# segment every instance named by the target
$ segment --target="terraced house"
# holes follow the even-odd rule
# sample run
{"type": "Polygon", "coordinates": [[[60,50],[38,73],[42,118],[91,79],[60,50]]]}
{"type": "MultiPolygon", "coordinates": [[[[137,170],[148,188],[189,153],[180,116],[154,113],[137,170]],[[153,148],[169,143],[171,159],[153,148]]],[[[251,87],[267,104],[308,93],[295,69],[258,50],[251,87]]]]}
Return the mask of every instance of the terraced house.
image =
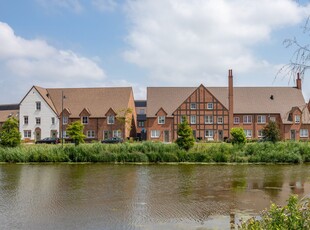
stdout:
{"type": "Polygon", "coordinates": [[[177,128],[184,117],[188,120],[196,139],[221,141],[229,138],[229,132],[232,127],[242,127],[248,139],[258,139],[262,137],[262,128],[271,120],[277,122],[280,128],[282,139],[303,140],[309,140],[310,120],[310,104],[305,102],[301,91],[302,85],[298,74],[295,87],[234,87],[232,70],[229,70],[228,79],[228,87],[208,87],[201,85],[198,87],[147,87],[147,113],[145,125],[147,132],[147,139],[157,141],[170,142],[177,139],[177,128]]]}
{"type": "Polygon", "coordinates": [[[22,135],[22,139],[37,140],[47,137],[62,137],[69,138],[65,130],[69,124],[75,121],[81,121],[84,126],[84,132],[87,141],[105,139],[114,136],[125,138],[136,135],[136,117],[132,87],[100,88],[44,88],[37,86],[33,86],[20,103],[20,131],[22,135]]]}

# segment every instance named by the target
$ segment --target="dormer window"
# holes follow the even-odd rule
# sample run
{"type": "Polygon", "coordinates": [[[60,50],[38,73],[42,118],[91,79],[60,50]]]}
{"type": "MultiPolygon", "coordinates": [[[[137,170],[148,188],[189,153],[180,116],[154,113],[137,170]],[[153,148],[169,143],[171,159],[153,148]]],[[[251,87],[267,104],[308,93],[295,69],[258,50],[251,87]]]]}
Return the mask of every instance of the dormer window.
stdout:
{"type": "Polygon", "coordinates": [[[165,124],[165,116],[159,116],[158,119],[158,124],[165,124]]]}
{"type": "Polygon", "coordinates": [[[41,110],[41,103],[42,102],[38,101],[36,103],[36,110],[41,110]]]}
{"type": "Polygon", "coordinates": [[[295,115],[295,123],[300,123],[300,115],[295,115]]]}
{"type": "Polygon", "coordinates": [[[190,103],[190,109],[193,110],[197,109],[197,103],[190,103]]]}
{"type": "Polygon", "coordinates": [[[115,117],[113,115],[109,115],[108,117],[107,115],[107,124],[114,124],[115,122],[115,117]]]}
{"type": "Polygon", "coordinates": [[[83,116],[82,119],[82,123],[84,124],[88,124],[89,120],[89,117],[87,116],[83,116]]]}

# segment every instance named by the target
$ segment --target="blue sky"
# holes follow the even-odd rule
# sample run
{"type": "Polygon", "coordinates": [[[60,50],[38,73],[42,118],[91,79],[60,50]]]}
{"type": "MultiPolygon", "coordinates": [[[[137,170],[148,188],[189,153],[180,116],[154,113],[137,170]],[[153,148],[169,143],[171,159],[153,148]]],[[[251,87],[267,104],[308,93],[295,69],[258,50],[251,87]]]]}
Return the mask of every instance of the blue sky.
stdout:
{"type": "MultiPolygon", "coordinates": [[[[262,0],[258,1],[242,0],[22,0],[0,0],[0,104],[18,103],[33,84],[45,87],[91,87],[114,86],[133,86],[136,100],[145,98],[146,86],[197,86],[202,83],[207,86],[227,86],[227,73],[229,68],[233,69],[235,86],[292,86],[296,83],[282,75],[275,78],[281,66],[288,63],[294,50],[285,48],[282,43],[284,39],[296,37],[305,43],[309,41],[309,34],[303,34],[301,29],[310,13],[309,1],[300,1],[302,5],[290,0],[262,0]]],[[[310,99],[310,75],[306,72],[303,83],[303,92],[306,100],[310,99]]]]}

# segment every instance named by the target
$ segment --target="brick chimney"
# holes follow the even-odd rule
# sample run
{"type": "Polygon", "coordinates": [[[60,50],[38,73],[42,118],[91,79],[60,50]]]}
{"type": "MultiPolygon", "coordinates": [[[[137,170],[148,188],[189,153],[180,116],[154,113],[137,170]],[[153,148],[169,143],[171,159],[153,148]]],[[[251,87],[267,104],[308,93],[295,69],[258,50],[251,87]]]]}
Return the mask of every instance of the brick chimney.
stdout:
{"type": "Polygon", "coordinates": [[[229,108],[228,106],[229,112],[229,128],[230,130],[233,126],[233,120],[234,122],[233,113],[234,115],[233,110],[234,112],[233,108],[233,104],[234,100],[233,95],[233,78],[232,69],[229,69],[228,74],[228,102],[229,102],[228,104],[229,108]]]}
{"type": "Polygon", "coordinates": [[[301,90],[302,86],[301,82],[300,73],[297,73],[296,86],[297,89],[301,90]]]}

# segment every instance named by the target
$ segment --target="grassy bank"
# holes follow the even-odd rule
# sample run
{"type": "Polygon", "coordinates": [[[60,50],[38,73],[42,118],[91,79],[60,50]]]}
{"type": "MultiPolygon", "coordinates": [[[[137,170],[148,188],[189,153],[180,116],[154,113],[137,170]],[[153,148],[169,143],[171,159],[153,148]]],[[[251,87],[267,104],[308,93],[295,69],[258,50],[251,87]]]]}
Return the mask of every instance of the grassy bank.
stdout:
{"type": "Polygon", "coordinates": [[[244,146],[234,146],[230,144],[222,143],[213,144],[211,143],[197,144],[188,152],[179,149],[176,144],[169,144],[145,142],[141,143],[128,143],[112,145],[108,145],[99,143],[89,144],[83,144],[79,146],[69,145],[65,145],[63,149],[61,145],[24,145],[14,148],[0,148],[0,162],[10,162],[14,163],[19,162],[108,162],[148,162],[152,163],[167,162],[203,162],[232,163],[236,162],[241,163],[297,163],[310,162],[310,144],[298,142],[280,142],[275,144],[269,143],[250,143],[244,146]]]}

